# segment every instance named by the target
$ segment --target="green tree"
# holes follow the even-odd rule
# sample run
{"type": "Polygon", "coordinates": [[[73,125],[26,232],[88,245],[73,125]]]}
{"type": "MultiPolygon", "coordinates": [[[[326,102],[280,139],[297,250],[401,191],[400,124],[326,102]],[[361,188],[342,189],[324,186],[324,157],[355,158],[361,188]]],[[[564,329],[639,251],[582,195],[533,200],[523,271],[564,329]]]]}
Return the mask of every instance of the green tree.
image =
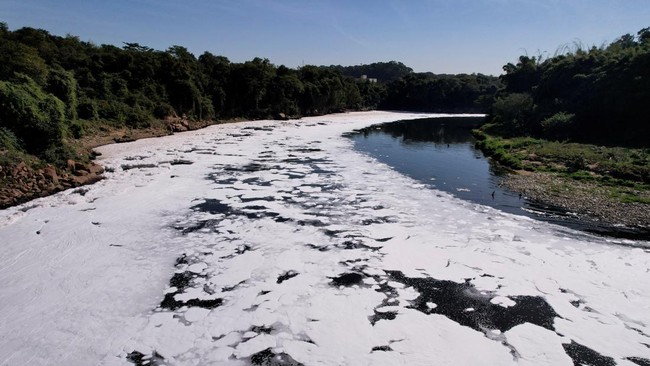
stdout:
{"type": "Polygon", "coordinates": [[[28,152],[38,155],[43,153],[49,148],[55,145],[61,145],[63,136],[65,116],[63,102],[54,96],[45,92],[30,78],[26,76],[20,76],[20,83],[0,81],[0,127],[13,132],[22,142],[28,152]]]}
{"type": "Polygon", "coordinates": [[[65,106],[66,116],[68,120],[77,120],[77,115],[78,100],[77,97],[77,83],[72,72],[67,71],[60,68],[55,68],[50,70],[45,90],[55,96],[64,103],[65,106]]]}

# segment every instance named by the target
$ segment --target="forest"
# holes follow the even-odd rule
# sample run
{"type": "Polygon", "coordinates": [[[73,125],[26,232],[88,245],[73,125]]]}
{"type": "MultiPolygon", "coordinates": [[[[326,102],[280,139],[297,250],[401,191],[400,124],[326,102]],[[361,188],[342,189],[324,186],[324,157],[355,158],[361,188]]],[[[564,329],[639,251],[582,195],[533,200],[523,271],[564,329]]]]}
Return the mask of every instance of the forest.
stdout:
{"type": "Polygon", "coordinates": [[[205,52],[197,57],[181,46],[175,45],[162,52],[139,44],[125,42],[122,46],[98,45],[82,41],[76,36],[55,36],[43,29],[23,28],[11,31],[5,22],[0,25],[0,150],[24,152],[61,167],[74,154],[68,142],[96,130],[120,127],[142,129],[170,116],[189,120],[212,121],[237,118],[255,119],[270,118],[291,118],[345,111],[384,108],[399,110],[438,111],[485,110],[487,105],[476,100],[486,94],[495,94],[499,81],[496,77],[480,75],[449,75],[417,74],[403,64],[394,61],[347,67],[306,65],[295,69],[272,64],[268,59],[258,58],[241,63],[232,62],[226,57],[205,52]],[[379,82],[360,79],[361,74],[373,78],[379,82]]]}
{"type": "Polygon", "coordinates": [[[650,101],[650,28],[644,28],[635,35],[625,34],[610,44],[586,49],[578,46],[549,58],[520,56],[516,63],[508,63],[503,67],[504,73],[501,77],[504,87],[498,94],[490,109],[489,125],[485,127],[485,131],[506,137],[527,136],[562,141],[571,141],[611,146],[650,147],[650,119],[647,114],[650,101]]]}
{"type": "Polygon", "coordinates": [[[74,35],[56,36],[45,30],[26,27],[11,31],[6,23],[0,23],[0,165],[10,165],[22,160],[64,168],[70,159],[87,160],[74,141],[100,131],[121,128],[135,130],[164,125],[166,120],[203,121],[203,125],[231,119],[283,119],[345,111],[375,109],[459,113],[488,113],[487,124],[481,129],[484,133],[506,137],[523,136],[553,140],[648,148],[650,131],[646,110],[650,99],[650,28],[641,29],[636,35],[624,35],[610,44],[587,49],[576,47],[546,58],[521,55],[516,63],[507,63],[500,77],[478,74],[450,74],[417,73],[402,63],[394,61],[352,66],[325,66],[307,65],[296,68],[275,65],[263,57],[239,63],[230,61],[227,57],[205,52],[197,57],[182,46],[174,45],[163,51],[127,41],[121,47],[82,41],[74,35]]]}

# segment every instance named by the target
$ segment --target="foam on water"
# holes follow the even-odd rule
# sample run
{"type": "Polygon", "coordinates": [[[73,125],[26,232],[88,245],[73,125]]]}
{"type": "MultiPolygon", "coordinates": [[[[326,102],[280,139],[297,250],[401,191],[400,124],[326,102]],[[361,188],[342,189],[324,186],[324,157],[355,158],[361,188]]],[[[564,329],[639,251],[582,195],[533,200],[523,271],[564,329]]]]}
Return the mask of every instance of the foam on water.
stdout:
{"type": "Polygon", "coordinates": [[[634,365],[650,360],[650,254],[641,247],[619,246],[545,223],[470,204],[406,178],[368,156],[355,152],[343,133],[375,123],[430,115],[371,112],[336,115],[285,122],[262,121],[216,126],[199,131],[101,148],[103,164],[115,170],[81,196],[70,191],[0,212],[0,236],[3,240],[0,316],[4,343],[0,346],[0,364],[138,364],[183,365],[209,364],[322,365],[542,364],[557,365],[578,363],[634,365]]]}

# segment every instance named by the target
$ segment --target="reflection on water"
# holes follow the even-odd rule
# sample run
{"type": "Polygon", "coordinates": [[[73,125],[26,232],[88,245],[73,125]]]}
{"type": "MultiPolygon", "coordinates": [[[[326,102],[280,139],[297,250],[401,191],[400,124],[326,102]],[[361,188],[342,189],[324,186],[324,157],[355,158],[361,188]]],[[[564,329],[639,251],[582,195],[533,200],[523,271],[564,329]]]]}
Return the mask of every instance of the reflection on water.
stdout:
{"type": "Polygon", "coordinates": [[[474,140],[469,130],[481,122],[483,118],[455,117],[401,121],[369,127],[352,136],[356,148],[371,155],[402,173],[444,191],[451,193],[460,198],[474,202],[499,208],[505,211],[523,214],[522,201],[518,195],[499,187],[500,173],[474,146],[474,140]]]}
{"type": "Polygon", "coordinates": [[[349,135],[355,144],[355,148],[372,156],[403,174],[462,199],[496,208],[506,212],[527,216],[552,222],[577,229],[604,235],[642,239],[649,237],[648,233],[630,229],[602,225],[597,223],[584,221],[565,211],[531,202],[518,194],[498,186],[504,171],[488,161],[482,153],[475,148],[475,141],[471,134],[471,129],[479,125],[484,118],[468,117],[445,117],[393,122],[368,127],[349,135]]]}

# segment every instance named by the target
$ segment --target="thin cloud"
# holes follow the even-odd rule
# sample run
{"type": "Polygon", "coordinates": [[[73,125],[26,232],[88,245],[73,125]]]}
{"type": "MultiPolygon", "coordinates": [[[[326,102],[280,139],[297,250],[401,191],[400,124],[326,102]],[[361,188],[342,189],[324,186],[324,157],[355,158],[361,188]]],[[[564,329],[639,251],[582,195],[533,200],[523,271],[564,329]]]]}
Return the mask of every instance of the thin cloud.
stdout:
{"type": "Polygon", "coordinates": [[[356,37],[347,32],[338,22],[335,18],[332,22],[333,27],[338,33],[351,42],[356,44],[365,48],[371,48],[369,43],[366,41],[356,37]]]}
{"type": "Polygon", "coordinates": [[[403,24],[407,26],[412,26],[413,22],[405,7],[405,3],[401,1],[395,0],[391,0],[389,3],[390,8],[392,9],[394,13],[396,13],[398,17],[403,24]]]}

